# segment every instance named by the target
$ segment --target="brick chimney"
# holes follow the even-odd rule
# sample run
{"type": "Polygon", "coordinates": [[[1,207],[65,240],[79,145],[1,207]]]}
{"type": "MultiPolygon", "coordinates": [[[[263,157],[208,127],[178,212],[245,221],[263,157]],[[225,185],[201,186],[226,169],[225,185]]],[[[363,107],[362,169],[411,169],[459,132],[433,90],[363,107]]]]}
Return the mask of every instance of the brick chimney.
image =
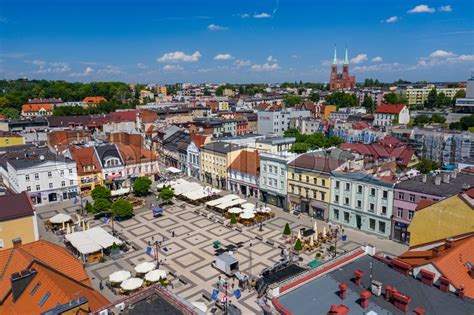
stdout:
{"type": "Polygon", "coordinates": [[[332,304],[327,314],[328,315],[348,315],[349,313],[349,308],[343,304],[337,305],[332,304]]]}
{"type": "Polygon", "coordinates": [[[360,286],[362,282],[362,278],[364,274],[365,273],[361,270],[359,269],[354,271],[354,283],[358,286],[360,286]]]}
{"type": "Polygon", "coordinates": [[[444,292],[448,292],[449,290],[449,281],[446,277],[442,276],[439,279],[439,286],[440,290],[444,292]]]}
{"type": "Polygon", "coordinates": [[[449,249],[449,248],[453,247],[454,243],[454,242],[453,238],[447,238],[445,244],[445,249],[449,249]]]}
{"type": "Polygon", "coordinates": [[[19,237],[17,238],[16,238],[12,240],[13,246],[13,248],[17,248],[21,247],[22,243],[22,239],[19,237]]]}
{"type": "Polygon", "coordinates": [[[396,293],[393,293],[393,305],[397,308],[403,312],[407,312],[408,310],[408,305],[411,301],[413,299],[409,296],[398,292],[394,292],[396,293]]]}
{"type": "Polygon", "coordinates": [[[464,287],[463,286],[459,288],[458,291],[458,296],[460,299],[464,299],[464,293],[465,295],[464,291],[464,287]]]}
{"type": "Polygon", "coordinates": [[[372,295],[370,291],[366,290],[365,290],[361,292],[360,293],[360,304],[362,308],[368,308],[369,302],[369,300],[371,296],[372,295]]]}
{"type": "Polygon", "coordinates": [[[421,269],[420,272],[422,284],[423,283],[432,287],[435,276],[435,274],[434,273],[425,269],[421,269]]]}
{"type": "Polygon", "coordinates": [[[388,285],[386,285],[385,288],[385,299],[388,301],[390,301],[392,294],[392,288],[393,290],[392,286],[388,285]]]}

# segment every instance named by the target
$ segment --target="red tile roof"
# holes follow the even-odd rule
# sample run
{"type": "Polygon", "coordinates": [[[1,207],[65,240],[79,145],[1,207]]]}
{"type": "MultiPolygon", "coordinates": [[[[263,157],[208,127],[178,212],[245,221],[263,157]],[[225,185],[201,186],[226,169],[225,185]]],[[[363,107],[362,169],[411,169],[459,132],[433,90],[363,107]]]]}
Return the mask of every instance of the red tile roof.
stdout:
{"type": "Polygon", "coordinates": [[[229,167],[230,171],[237,171],[248,174],[254,176],[259,176],[260,159],[258,151],[241,151],[237,158],[233,161],[229,167]]]}
{"type": "Polygon", "coordinates": [[[375,111],[375,113],[394,114],[398,114],[404,109],[406,105],[402,104],[381,104],[375,111]]]}
{"type": "Polygon", "coordinates": [[[25,112],[38,112],[43,109],[46,111],[52,111],[53,109],[53,105],[49,104],[25,104],[23,105],[22,106],[22,111],[25,112]]]}
{"type": "Polygon", "coordinates": [[[395,147],[384,146],[378,143],[371,144],[353,143],[344,143],[341,145],[341,149],[348,150],[361,155],[365,157],[370,157],[374,159],[380,159],[395,158],[398,165],[405,167],[407,167],[414,155],[415,151],[404,145],[395,147]]]}
{"type": "Polygon", "coordinates": [[[192,140],[197,147],[199,148],[203,145],[204,145],[206,140],[208,137],[207,135],[193,134],[191,135],[192,139],[192,140]]]}
{"type": "Polygon", "coordinates": [[[143,147],[141,147],[119,143],[117,146],[123,159],[125,164],[128,165],[136,164],[145,163],[156,160],[156,155],[151,151],[143,147]]]}
{"type": "Polygon", "coordinates": [[[107,99],[101,96],[87,96],[89,97],[85,97],[83,100],[84,103],[93,104],[99,104],[101,102],[107,102],[107,99]]]}
{"type": "Polygon", "coordinates": [[[92,147],[71,147],[70,150],[72,157],[75,161],[77,165],[77,172],[79,176],[84,176],[84,175],[100,173],[101,169],[100,163],[95,153],[95,149],[92,147]],[[87,171],[83,169],[85,166],[89,166],[94,164],[94,170],[87,171]]]}

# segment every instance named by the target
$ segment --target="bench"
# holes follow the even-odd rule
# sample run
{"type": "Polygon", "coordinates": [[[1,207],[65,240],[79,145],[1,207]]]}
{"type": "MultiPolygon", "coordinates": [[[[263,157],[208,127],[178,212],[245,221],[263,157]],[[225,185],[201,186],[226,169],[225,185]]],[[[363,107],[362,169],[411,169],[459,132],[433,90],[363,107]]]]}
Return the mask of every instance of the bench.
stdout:
{"type": "Polygon", "coordinates": [[[210,294],[206,292],[204,293],[202,293],[202,297],[209,302],[213,299],[212,298],[210,294]]]}
{"type": "Polygon", "coordinates": [[[216,219],[217,223],[223,224],[224,222],[222,220],[218,219],[217,220],[216,219]]]}
{"type": "Polygon", "coordinates": [[[267,240],[266,243],[272,246],[274,246],[274,242],[269,240],[267,240]]]}
{"type": "Polygon", "coordinates": [[[176,278],[176,274],[174,272],[168,271],[168,274],[172,276],[174,278],[176,278]]]}
{"type": "Polygon", "coordinates": [[[140,248],[133,242],[130,242],[131,244],[132,249],[137,250],[140,248]]]}
{"type": "Polygon", "coordinates": [[[186,277],[182,276],[181,275],[178,279],[179,281],[185,285],[186,285],[190,282],[187,281],[189,281],[186,277]]]}
{"type": "Polygon", "coordinates": [[[257,235],[256,237],[255,235],[255,239],[262,241],[263,241],[263,238],[262,237],[257,235]]]}

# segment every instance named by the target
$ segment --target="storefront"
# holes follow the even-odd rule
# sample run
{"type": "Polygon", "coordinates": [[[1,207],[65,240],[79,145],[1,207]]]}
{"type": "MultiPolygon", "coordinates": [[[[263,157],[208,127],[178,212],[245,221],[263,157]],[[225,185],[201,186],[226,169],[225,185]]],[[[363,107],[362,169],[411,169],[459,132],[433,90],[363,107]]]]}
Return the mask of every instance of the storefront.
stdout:
{"type": "Polygon", "coordinates": [[[272,192],[262,191],[260,191],[261,201],[265,203],[269,204],[282,208],[286,210],[287,208],[286,200],[286,196],[278,195],[272,192]]]}
{"type": "Polygon", "coordinates": [[[326,220],[327,218],[327,212],[326,210],[328,205],[326,203],[319,201],[312,201],[310,204],[310,215],[315,218],[321,220],[326,220]]]}
{"type": "Polygon", "coordinates": [[[392,237],[395,241],[407,244],[409,243],[410,235],[408,231],[408,224],[396,221],[395,220],[393,227],[393,233],[392,237]]]}

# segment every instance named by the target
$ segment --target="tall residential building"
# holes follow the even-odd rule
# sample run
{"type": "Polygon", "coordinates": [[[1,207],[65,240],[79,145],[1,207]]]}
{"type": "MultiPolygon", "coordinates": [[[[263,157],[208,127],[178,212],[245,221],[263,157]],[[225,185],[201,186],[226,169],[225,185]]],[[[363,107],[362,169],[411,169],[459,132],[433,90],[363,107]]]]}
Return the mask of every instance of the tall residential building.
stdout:
{"type": "Polygon", "coordinates": [[[288,130],[290,126],[290,118],[298,118],[311,117],[311,112],[307,110],[266,110],[264,111],[258,111],[257,133],[261,135],[273,134],[274,135],[282,136],[286,130],[288,130]]]}
{"type": "MultiPolygon", "coordinates": [[[[428,99],[429,92],[435,87],[431,85],[421,88],[406,88],[405,95],[407,99],[409,106],[416,105],[423,105],[428,99]]],[[[453,98],[456,93],[460,90],[465,90],[465,88],[436,88],[437,93],[444,93],[448,98],[453,98]]]]}
{"type": "Polygon", "coordinates": [[[345,90],[354,89],[356,82],[355,76],[349,74],[349,60],[347,46],[345,52],[345,57],[343,65],[342,73],[338,73],[338,63],[336,49],[335,47],[334,52],[334,57],[333,62],[331,66],[330,85],[330,90],[341,90],[341,89],[345,90]]]}

